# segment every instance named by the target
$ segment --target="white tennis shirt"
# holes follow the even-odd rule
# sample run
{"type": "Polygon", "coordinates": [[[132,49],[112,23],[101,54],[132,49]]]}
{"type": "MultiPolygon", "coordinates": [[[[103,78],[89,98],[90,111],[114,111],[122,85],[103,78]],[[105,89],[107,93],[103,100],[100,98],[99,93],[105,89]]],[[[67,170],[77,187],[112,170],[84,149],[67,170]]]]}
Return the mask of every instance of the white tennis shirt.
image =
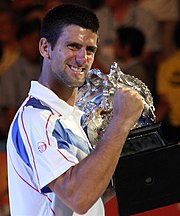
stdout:
{"type": "MultiPolygon", "coordinates": [[[[9,132],[7,145],[8,167],[8,179],[11,215],[14,216],[49,216],[53,215],[62,216],[72,216],[79,215],[70,209],[56,197],[55,193],[51,192],[47,185],[70,168],[76,164],[88,155],[92,149],[87,137],[81,126],[81,117],[83,113],[78,109],[69,105],[59,98],[49,89],[35,81],[32,81],[28,98],[24,102],[18,111],[13,121],[9,132]]],[[[104,216],[104,207],[101,199],[99,199],[89,211],[83,215],[90,216],[104,216]]]]}

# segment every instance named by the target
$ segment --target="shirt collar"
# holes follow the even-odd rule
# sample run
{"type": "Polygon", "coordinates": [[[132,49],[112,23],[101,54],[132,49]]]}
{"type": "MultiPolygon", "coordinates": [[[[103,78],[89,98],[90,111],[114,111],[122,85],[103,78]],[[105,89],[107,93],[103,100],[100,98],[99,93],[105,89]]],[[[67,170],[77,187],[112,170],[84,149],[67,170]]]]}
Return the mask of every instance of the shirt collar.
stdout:
{"type": "Polygon", "coordinates": [[[68,116],[73,113],[71,112],[77,112],[75,113],[81,116],[83,113],[75,106],[71,106],[57,96],[53,91],[41,84],[37,81],[31,81],[31,87],[29,92],[29,96],[35,97],[36,98],[42,101],[46,104],[52,109],[56,112],[64,116],[68,116]]]}

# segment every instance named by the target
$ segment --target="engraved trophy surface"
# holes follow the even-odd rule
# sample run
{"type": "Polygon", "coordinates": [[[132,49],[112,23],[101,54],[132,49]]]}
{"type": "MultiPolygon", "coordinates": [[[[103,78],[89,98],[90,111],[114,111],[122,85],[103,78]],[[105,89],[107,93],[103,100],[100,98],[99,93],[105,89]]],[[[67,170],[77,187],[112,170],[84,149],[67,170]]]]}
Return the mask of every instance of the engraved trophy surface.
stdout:
{"type": "Polygon", "coordinates": [[[155,122],[155,116],[154,112],[153,99],[150,91],[146,85],[140,80],[130,75],[123,73],[115,61],[111,66],[109,75],[103,73],[98,69],[93,69],[89,71],[87,77],[86,82],[87,82],[84,86],[79,89],[79,91],[76,103],[77,107],[85,113],[82,120],[82,126],[86,131],[92,145],[96,146],[99,139],[103,134],[112,116],[112,107],[113,97],[115,92],[117,88],[124,86],[131,88],[137,91],[141,96],[144,103],[144,109],[140,117],[136,123],[132,128],[133,129],[142,127],[151,124],[155,122]]]}

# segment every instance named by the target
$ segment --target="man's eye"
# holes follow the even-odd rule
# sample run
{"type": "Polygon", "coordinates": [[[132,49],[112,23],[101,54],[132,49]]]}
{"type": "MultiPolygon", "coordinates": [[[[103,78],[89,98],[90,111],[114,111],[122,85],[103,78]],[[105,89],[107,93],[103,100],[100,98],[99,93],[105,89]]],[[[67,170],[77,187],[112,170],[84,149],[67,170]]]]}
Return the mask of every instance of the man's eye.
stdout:
{"type": "Polygon", "coordinates": [[[72,50],[78,50],[79,49],[78,45],[74,44],[70,44],[69,46],[68,44],[68,48],[72,50]]]}
{"type": "Polygon", "coordinates": [[[95,54],[96,50],[97,49],[92,48],[88,48],[90,49],[87,49],[87,53],[90,54],[95,54]]]}

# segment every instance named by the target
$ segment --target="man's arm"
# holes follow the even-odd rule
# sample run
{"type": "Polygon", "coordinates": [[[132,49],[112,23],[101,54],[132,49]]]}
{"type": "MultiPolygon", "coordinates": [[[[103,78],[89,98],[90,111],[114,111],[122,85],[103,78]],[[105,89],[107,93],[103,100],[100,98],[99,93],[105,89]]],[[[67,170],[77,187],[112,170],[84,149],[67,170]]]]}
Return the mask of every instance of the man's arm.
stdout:
{"type": "Polygon", "coordinates": [[[62,201],[70,208],[74,211],[81,214],[87,212],[90,207],[96,202],[98,198],[102,196],[109,183],[110,180],[114,172],[120,156],[121,152],[129,131],[141,115],[143,108],[143,104],[141,98],[135,91],[128,88],[123,88],[117,90],[114,96],[113,109],[113,116],[103,136],[93,152],[79,163],[70,169],[65,173],[49,184],[50,189],[55,192],[58,197],[62,201]]]}

